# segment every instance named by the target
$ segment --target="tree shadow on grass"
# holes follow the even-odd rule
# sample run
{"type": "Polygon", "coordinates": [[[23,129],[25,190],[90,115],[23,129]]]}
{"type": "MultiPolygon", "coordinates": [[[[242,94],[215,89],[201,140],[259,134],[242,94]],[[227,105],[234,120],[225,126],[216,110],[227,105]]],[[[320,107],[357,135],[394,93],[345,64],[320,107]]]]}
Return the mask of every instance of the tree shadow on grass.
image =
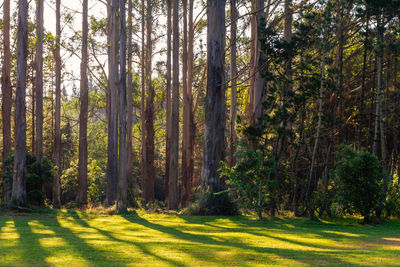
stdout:
{"type": "MultiPolygon", "coordinates": [[[[76,223],[83,227],[87,228],[91,228],[95,230],[102,235],[110,240],[117,242],[123,243],[137,247],[139,249],[145,254],[155,258],[163,262],[169,263],[170,264],[174,266],[186,266],[183,263],[170,259],[161,256],[151,252],[146,245],[142,242],[142,243],[130,241],[118,238],[110,231],[107,231],[91,225],[89,225],[87,221],[83,219],[84,215],[80,216],[76,211],[68,211],[68,214],[74,219],[76,223]]],[[[147,243],[151,244],[151,241],[147,243]]]]}
{"type": "MultiPolygon", "coordinates": [[[[224,240],[223,239],[217,240],[208,235],[196,234],[184,232],[172,227],[154,223],[138,216],[123,216],[126,220],[163,233],[170,235],[178,239],[211,246],[217,246],[235,248],[248,252],[259,253],[267,253],[276,255],[280,257],[287,258],[293,260],[299,261],[306,264],[312,264],[319,260],[324,259],[324,261],[333,264],[351,264],[336,257],[332,257],[326,252],[313,252],[308,250],[299,252],[295,250],[290,249],[266,247],[260,247],[250,246],[237,240],[236,241],[224,240]]],[[[324,249],[324,247],[322,246],[316,248],[324,249]]],[[[276,237],[271,236],[272,240],[276,237]]],[[[301,245],[307,246],[307,244],[303,244],[301,245]]],[[[242,231],[246,233],[246,230],[242,231]]]]}
{"type": "MultiPolygon", "coordinates": [[[[13,218],[14,223],[17,234],[18,232],[19,238],[17,248],[22,251],[22,258],[26,264],[39,264],[43,266],[51,266],[46,262],[46,258],[51,255],[47,250],[42,247],[39,240],[44,237],[48,236],[48,234],[33,233],[31,225],[30,227],[29,223],[29,219],[25,218],[19,218],[17,219],[13,218]]],[[[12,253],[12,251],[9,252],[12,253]]]]}
{"type": "MultiPolygon", "coordinates": [[[[55,216],[51,221],[40,218],[37,220],[40,224],[50,229],[54,232],[56,237],[62,238],[72,249],[75,254],[80,256],[83,260],[87,262],[88,264],[96,266],[101,265],[108,266],[109,259],[106,258],[105,255],[110,252],[97,249],[93,246],[89,244],[85,238],[80,237],[70,229],[61,225],[59,219],[55,216]]],[[[125,266],[125,264],[121,262],[117,262],[119,266],[125,266]]]]}

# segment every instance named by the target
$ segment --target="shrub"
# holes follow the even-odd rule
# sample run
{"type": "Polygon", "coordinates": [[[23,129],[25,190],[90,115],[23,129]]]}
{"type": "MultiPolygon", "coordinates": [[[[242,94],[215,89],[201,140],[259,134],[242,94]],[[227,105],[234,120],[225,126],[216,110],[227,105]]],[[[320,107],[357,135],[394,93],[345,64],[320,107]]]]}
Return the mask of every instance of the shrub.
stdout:
{"type": "Polygon", "coordinates": [[[333,172],[335,190],[337,203],[342,206],[345,212],[362,214],[365,222],[369,222],[371,215],[375,210],[375,214],[380,207],[383,196],[383,179],[384,175],[380,169],[380,164],[377,157],[363,150],[359,152],[354,151],[351,147],[343,146],[342,151],[338,153],[338,162],[337,166],[333,172]]]}

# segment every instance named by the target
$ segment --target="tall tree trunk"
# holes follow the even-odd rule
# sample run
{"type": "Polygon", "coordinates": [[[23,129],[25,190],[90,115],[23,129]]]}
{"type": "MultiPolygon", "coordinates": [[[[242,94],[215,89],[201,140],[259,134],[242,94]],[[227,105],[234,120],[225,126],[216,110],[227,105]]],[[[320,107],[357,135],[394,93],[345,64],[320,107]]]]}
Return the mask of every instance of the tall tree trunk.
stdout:
{"type": "Polygon", "coordinates": [[[230,111],[230,128],[229,139],[230,149],[229,162],[231,167],[235,165],[235,158],[234,154],[235,152],[235,145],[237,140],[235,122],[236,122],[237,110],[237,65],[236,61],[237,51],[237,47],[236,43],[237,41],[237,21],[238,17],[237,2],[236,0],[230,0],[231,20],[231,24],[230,28],[231,34],[231,51],[230,60],[231,92],[231,96],[230,100],[231,104],[230,111]]]}
{"type": "Polygon", "coordinates": [[[146,82],[147,92],[145,112],[146,145],[146,165],[147,179],[145,183],[145,199],[146,203],[154,201],[155,170],[154,165],[154,98],[155,94],[154,89],[152,83],[152,41],[151,37],[152,31],[152,0],[147,0],[146,29],[146,67],[146,82]]]}
{"type": "Polygon", "coordinates": [[[251,123],[256,124],[258,120],[262,113],[262,100],[264,92],[265,85],[265,81],[262,75],[265,65],[264,54],[261,49],[260,36],[260,21],[265,17],[264,4],[264,0],[254,0],[254,9],[256,13],[253,16],[255,30],[254,48],[254,52],[253,56],[254,60],[254,88],[252,104],[251,123]]]}
{"type": "MultiPolygon", "coordinates": [[[[2,80],[2,122],[3,144],[2,159],[4,159],[11,154],[11,119],[12,97],[12,92],[10,76],[11,74],[11,63],[10,40],[10,0],[4,0],[3,7],[3,51],[2,80]]],[[[3,179],[2,198],[3,203],[8,203],[11,199],[12,184],[7,180],[3,179]]]]}
{"type": "Polygon", "coordinates": [[[164,182],[165,190],[165,203],[168,203],[169,189],[169,176],[170,158],[171,154],[170,153],[171,131],[171,45],[172,25],[171,21],[172,5],[171,0],[167,0],[167,62],[166,85],[166,106],[167,104],[166,111],[166,153],[165,174],[165,178],[164,182]]]}
{"type": "Polygon", "coordinates": [[[141,12],[142,20],[142,40],[141,63],[141,132],[142,154],[142,198],[146,200],[146,184],[148,179],[147,170],[147,163],[146,146],[145,113],[145,109],[146,87],[146,83],[145,60],[145,5],[145,1],[143,0],[141,2],[142,8],[141,12]]]}
{"type": "Polygon", "coordinates": [[[172,56],[173,65],[172,97],[171,118],[171,143],[170,150],[171,156],[170,160],[169,177],[169,184],[168,207],[170,209],[178,209],[178,181],[179,169],[178,165],[179,151],[179,0],[173,0],[173,58],[172,56]]]}
{"type": "Polygon", "coordinates": [[[80,204],[87,204],[87,189],[88,185],[87,176],[87,166],[88,162],[87,145],[87,134],[88,112],[88,79],[87,75],[88,59],[88,53],[87,49],[88,43],[88,0],[83,0],[82,28],[82,49],[81,64],[80,95],[80,104],[79,127],[79,153],[78,176],[78,188],[77,192],[76,201],[80,204]]]}
{"type": "Polygon", "coordinates": [[[14,163],[12,193],[12,199],[15,199],[18,205],[26,205],[26,182],[25,178],[26,174],[26,118],[25,106],[26,86],[27,51],[28,41],[28,4],[27,0],[18,0],[18,19],[17,42],[17,49],[18,53],[17,62],[17,75],[18,73],[15,103],[15,140],[14,163]]]}
{"type": "Polygon", "coordinates": [[[343,102],[342,98],[343,92],[343,65],[344,39],[344,21],[343,23],[344,17],[344,5],[343,1],[340,0],[339,3],[338,11],[339,21],[337,37],[338,36],[337,56],[338,76],[337,82],[338,84],[338,96],[339,112],[338,116],[339,120],[338,139],[339,144],[343,143],[343,123],[341,122],[343,113],[343,102]]]}
{"type": "Polygon", "coordinates": [[[204,154],[201,177],[203,186],[207,186],[211,193],[216,192],[220,189],[219,177],[218,170],[220,162],[224,159],[224,146],[225,106],[224,66],[225,34],[225,0],[215,1],[208,0],[207,5],[207,86],[205,110],[204,154]]]}
{"type": "Polygon", "coordinates": [[[108,81],[109,85],[108,116],[108,152],[107,175],[107,184],[106,201],[108,205],[112,205],[116,201],[117,193],[118,167],[118,101],[117,97],[118,93],[118,58],[117,60],[118,52],[117,15],[118,5],[118,0],[110,0],[109,5],[108,36],[110,45],[109,48],[109,77],[108,81]]]}
{"type": "Polygon", "coordinates": [[[53,205],[56,209],[61,207],[61,187],[60,180],[62,172],[61,159],[62,155],[61,154],[61,130],[60,128],[61,118],[61,63],[60,49],[61,27],[60,23],[61,15],[60,7],[61,3],[61,0],[56,0],[56,47],[54,52],[56,64],[55,68],[56,76],[56,86],[55,121],[55,126],[54,149],[54,164],[57,168],[53,183],[53,205]]]}
{"type": "Polygon", "coordinates": [[[126,162],[127,183],[131,182],[133,179],[132,173],[133,169],[132,163],[133,165],[132,138],[132,126],[133,106],[132,102],[133,102],[132,96],[133,90],[133,71],[132,67],[133,45],[133,7],[132,0],[128,0],[128,28],[129,26],[128,33],[128,64],[127,93],[127,133],[126,131],[127,139],[127,152],[126,150],[127,155],[126,159],[127,163],[126,162]]]}
{"type": "Polygon", "coordinates": [[[119,53],[120,57],[120,67],[119,90],[119,95],[120,99],[119,108],[120,108],[119,115],[119,174],[118,181],[117,202],[117,206],[118,210],[125,210],[127,205],[127,198],[126,155],[126,111],[126,15],[125,0],[119,0],[119,15],[120,21],[119,25],[120,33],[120,49],[119,53]]]}
{"type": "Polygon", "coordinates": [[[43,25],[43,17],[44,5],[43,0],[36,0],[36,4],[37,10],[36,9],[37,32],[36,55],[36,67],[35,65],[36,73],[35,87],[36,91],[36,158],[40,163],[42,159],[43,147],[43,32],[44,34],[43,25]]]}
{"type": "Polygon", "coordinates": [[[193,122],[192,99],[193,50],[193,0],[190,0],[189,7],[189,33],[188,30],[188,5],[187,0],[182,0],[183,8],[183,35],[184,33],[183,42],[183,71],[182,75],[183,79],[183,127],[182,150],[182,179],[181,202],[182,206],[185,206],[190,200],[192,183],[193,173],[193,131],[192,126],[193,122]],[[188,40],[188,35],[190,35],[190,40],[188,40]]]}

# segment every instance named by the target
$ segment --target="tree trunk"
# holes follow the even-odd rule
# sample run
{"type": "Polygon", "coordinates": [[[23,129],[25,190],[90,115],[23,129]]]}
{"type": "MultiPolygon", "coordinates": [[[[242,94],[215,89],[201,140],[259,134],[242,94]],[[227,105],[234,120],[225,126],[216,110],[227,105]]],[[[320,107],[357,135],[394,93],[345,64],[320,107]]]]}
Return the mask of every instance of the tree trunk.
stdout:
{"type": "Polygon", "coordinates": [[[43,147],[43,37],[44,32],[43,27],[43,13],[44,5],[43,0],[36,0],[36,4],[37,10],[36,9],[37,32],[36,55],[36,78],[35,82],[36,96],[36,158],[40,163],[42,159],[43,147]]]}
{"type": "Polygon", "coordinates": [[[82,49],[81,64],[80,97],[80,105],[79,128],[79,153],[78,176],[78,188],[77,192],[76,201],[80,204],[87,204],[87,189],[88,185],[87,176],[87,166],[88,162],[87,145],[87,134],[88,112],[88,81],[87,72],[88,56],[87,52],[88,40],[88,0],[83,0],[82,28],[82,49]]]}
{"type": "MultiPolygon", "coordinates": [[[[12,97],[12,92],[10,76],[11,74],[11,63],[10,40],[10,0],[4,0],[3,7],[3,51],[2,80],[2,120],[3,146],[2,157],[3,161],[8,156],[11,154],[11,119],[12,97]]],[[[3,203],[8,203],[11,199],[12,183],[5,180],[3,180],[3,186],[2,199],[3,203]]]]}
{"type": "Polygon", "coordinates": [[[133,15],[132,10],[133,12],[133,7],[132,0],[128,0],[128,28],[129,26],[128,33],[128,64],[127,93],[127,133],[126,131],[127,139],[127,152],[126,150],[127,155],[126,159],[127,163],[126,162],[127,184],[134,180],[132,174],[133,168],[133,164],[132,139],[132,126],[133,106],[132,102],[133,102],[132,96],[133,90],[133,71],[132,67],[133,45],[133,15]]]}
{"type": "Polygon", "coordinates": [[[169,178],[169,184],[168,207],[170,209],[178,209],[178,181],[179,169],[178,165],[179,151],[179,0],[173,0],[173,59],[172,57],[173,65],[172,97],[171,120],[171,145],[170,149],[171,155],[170,161],[169,178]]]}
{"type": "Polygon", "coordinates": [[[265,81],[262,75],[265,65],[264,54],[261,50],[261,44],[259,40],[260,36],[260,21],[265,17],[264,4],[264,0],[254,0],[254,6],[255,14],[253,14],[254,26],[255,37],[254,42],[254,55],[253,53],[254,61],[254,82],[252,108],[251,119],[251,123],[256,124],[258,120],[262,113],[262,102],[264,91],[265,85],[265,81]]]}
{"type": "Polygon", "coordinates": [[[152,83],[152,41],[151,37],[152,31],[152,6],[153,4],[151,0],[148,0],[147,3],[146,26],[146,62],[145,66],[146,70],[146,81],[147,93],[146,102],[145,113],[146,147],[146,165],[147,179],[145,183],[145,202],[148,203],[154,201],[155,170],[154,165],[154,134],[155,136],[154,127],[154,98],[155,94],[154,89],[152,83]]]}
{"type": "Polygon", "coordinates": [[[119,174],[118,181],[117,202],[117,206],[118,210],[122,211],[126,209],[127,203],[127,188],[126,165],[126,149],[127,151],[126,142],[126,75],[126,15],[125,0],[119,0],[119,17],[120,21],[119,25],[120,41],[120,48],[119,52],[120,60],[120,67],[119,90],[119,95],[120,99],[119,108],[120,108],[119,115],[119,174]]]}
{"type": "Polygon", "coordinates": [[[107,175],[107,184],[106,201],[108,205],[112,205],[116,201],[117,193],[118,167],[118,101],[117,97],[118,83],[118,47],[117,20],[118,0],[110,0],[109,5],[108,36],[110,45],[109,48],[109,77],[108,81],[109,85],[108,120],[108,152],[107,175]]]}
{"type": "Polygon", "coordinates": [[[14,204],[22,205],[26,205],[26,182],[25,178],[26,174],[26,117],[25,106],[26,84],[27,53],[28,39],[28,4],[27,0],[18,0],[18,19],[17,42],[17,49],[18,53],[17,62],[17,83],[15,103],[15,140],[14,163],[12,193],[12,199],[17,202],[14,204]]]}
{"type": "Polygon", "coordinates": [[[192,98],[192,90],[193,58],[193,36],[194,32],[193,25],[193,0],[190,0],[189,5],[189,32],[188,29],[188,18],[187,14],[188,9],[187,0],[182,0],[183,6],[183,31],[184,35],[183,42],[183,75],[182,73],[183,81],[183,127],[182,150],[182,179],[181,202],[182,206],[185,206],[190,200],[192,187],[193,171],[193,121],[192,98]],[[189,40],[187,39],[189,34],[189,40]]]}
{"type": "Polygon", "coordinates": [[[147,162],[146,147],[145,114],[146,83],[145,62],[145,8],[145,4],[144,0],[141,1],[142,8],[141,12],[142,20],[142,40],[141,63],[141,118],[141,132],[142,154],[142,198],[146,200],[146,190],[147,176],[148,178],[147,171],[147,162]]]}
{"type": "Polygon", "coordinates": [[[236,44],[237,40],[237,21],[238,17],[237,2],[236,0],[231,0],[230,3],[231,15],[230,13],[231,19],[231,24],[230,28],[231,34],[231,45],[230,66],[231,70],[230,74],[231,78],[231,96],[230,100],[231,104],[230,111],[230,133],[229,137],[230,151],[229,160],[231,168],[235,165],[235,155],[234,157],[235,149],[235,145],[237,141],[235,122],[236,122],[237,110],[237,65],[236,60],[237,52],[237,48],[236,44]]]}
{"type": "Polygon", "coordinates": [[[172,5],[171,0],[167,0],[167,62],[166,85],[166,106],[167,104],[166,111],[166,153],[165,174],[165,178],[164,182],[165,190],[165,203],[168,203],[169,189],[169,178],[170,156],[171,128],[171,38],[172,32],[171,17],[172,5]]]}
{"type": "Polygon", "coordinates": [[[204,156],[201,175],[203,187],[207,185],[209,192],[213,193],[219,191],[220,183],[218,170],[220,162],[224,159],[224,134],[225,118],[224,113],[225,97],[224,74],[225,26],[225,0],[215,1],[208,0],[207,5],[207,86],[205,110],[204,156]]]}
{"type": "Polygon", "coordinates": [[[56,209],[61,207],[61,187],[60,180],[62,172],[61,159],[61,138],[62,138],[60,126],[61,120],[61,62],[60,49],[61,27],[60,22],[61,18],[61,14],[60,10],[61,0],[56,0],[56,47],[54,52],[56,64],[55,68],[56,76],[56,92],[55,115],[55,126],[54,149],[54,164],[56,167],[56,172],[53,183],[53,205],[56,209]]]}

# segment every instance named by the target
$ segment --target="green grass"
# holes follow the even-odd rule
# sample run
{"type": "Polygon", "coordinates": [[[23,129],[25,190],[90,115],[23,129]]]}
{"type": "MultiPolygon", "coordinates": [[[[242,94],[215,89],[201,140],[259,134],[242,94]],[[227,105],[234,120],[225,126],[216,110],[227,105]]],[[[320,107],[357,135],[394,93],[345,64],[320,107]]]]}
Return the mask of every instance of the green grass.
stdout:
{"type": "Polygon", "coordinates": [[[249,217],[190,217],[171,215],[141,213],[130,215],[96,215],[74,211],[63,211],[45,214],[35,213],[26,215],[8,214],[0,216],[0,265],[9,266],[21,265],[48,266],[126,266],[158,266],[162,265],[185,266],[209,266],[304,265],[358,265],[400,265],[400,222],[392,221],[383,225],[371,226],[363,226],[350,221],[334,222],[312,222],[305,219],[277,219],[259,222],[249,217]]]}

